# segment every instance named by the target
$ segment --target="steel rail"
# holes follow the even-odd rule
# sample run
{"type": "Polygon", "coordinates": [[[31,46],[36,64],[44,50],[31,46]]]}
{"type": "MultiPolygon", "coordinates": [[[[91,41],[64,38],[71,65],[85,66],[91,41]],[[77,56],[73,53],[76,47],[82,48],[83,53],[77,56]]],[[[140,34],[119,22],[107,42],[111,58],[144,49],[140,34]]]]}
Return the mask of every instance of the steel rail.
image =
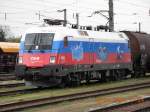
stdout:
{"type": "Polygon", "coordinates": [[[25,83],[21,82],[23,83],[18,83],[6,84],[0,84],[0,88],[7,88],[12,87],[25,86],[25,83]]]}
{"type": "Polygon", "coordinates": [[[92,97],[101,96],[111,94],[120,93],[130,91],[141,89],[148,88],[150,87],[150,82],[148,82],[146,83],[138,84],[125,86],[121,87],[112,88],[100,90],[90,91],[88,92],[78,93],[67,95],[52,97],[50,97],[38,99],[26,101],[17,102],[5,104],[0,104],[0,112],[13,111],[17,111],[17,110],[29,108],[43,105],[50,104],[60,103],[60,102],[76,100],[85,98],[92,97]]]}
{"type": "Polygon", "coordinates": [[[26,89],[22,89],[9,91],[4,91],[0,92],[0,97],[5,96],[11,96],[19,94],[25,94],[38,92],[43,90],[47,90],[49,88],[30,88],[26,89]]]}
{"type": "Polygon", "coordinates": [[[15,78],[17,77],[13,74],[0,74],[0,81],[4,81],[17,79],[15,78]]]}

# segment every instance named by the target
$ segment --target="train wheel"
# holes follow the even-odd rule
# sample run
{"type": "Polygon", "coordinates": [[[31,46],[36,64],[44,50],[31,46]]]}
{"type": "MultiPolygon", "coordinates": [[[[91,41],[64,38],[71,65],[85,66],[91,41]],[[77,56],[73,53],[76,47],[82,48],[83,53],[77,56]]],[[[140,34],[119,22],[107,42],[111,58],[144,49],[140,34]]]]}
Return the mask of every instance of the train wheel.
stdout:
{"type": "Polygon", "coordinates": [[[133,76],[133,78],[139,78],[141,75],[141,71],[139,70],[135,70],[133,76]]]}
{"type": "Polygon", "coordinates": [[[115,81],[118,80],[117,77],[116,70],[111,70],[110,73],[110,79],[111,81],[115,81]]]}
{"type": "Polygon", "coordinates": [[[71,86],[71,76],[69,75],[68,74],[65,78],[66,86],[71,86]]]}
{"type": "Polygon", "coordinates": [[[86,78],[86,83],[89,84],[90,82],[90,80],[91,78],[89,73],[87,73],[86,78]]]}
{"type": "Polygon", "coordinates": [[[107,82],[109,82],[111,78],[110,75],[110,70],[109,70],[102,72],[102,81],[107,82]]]}
{"type": "Polygon", "coordinates": [[[71,85],[74,86],[79,86],[81,83],[80,74],[72,74],[71,77],[71,85]]]}
{"type": "Polygon", "coordinates": [[[75,81],[74,84],[75,86],[79,86],[81,83],[81,81],[79,80],[77,81],[75,81]]]}
{"type": "Polygon", "coordinates": [[[86,84],[90,84],[90,79],[86,79],[86,84]]]}
{"type": "Polygon", "coordinates": [[[116,70],[117,81],[118,80],[122,80],[126,78],[126,71],[124,70],[119,69],[121,70],[116,70]]]}
{"type": "Polygon", "coordinates": [[[60,88],[62,88],[66,87],[67,83],[66,82],[66,76],[61,78],[61,83],[59,85],[60,88]]]}
{"type": "Polygon", "coordinates": [[[39,86],[36,87],[39,89],[43,89],[45,87],[39,86]]]}
{"type": "Polygon", "coordinates": [[[101,80],[102,82],[106,82],[106,72],[103,71],[101,74],[101,80]]]}
{"type": "Polygon", "coordinates": [[[145,69],[144,68],[140,70],[140,72],[141,70],[140,77],[145,77],[146,75],[145,69]]]}
{"type": "Polygon", "coordinates": [[[79,86],[81,83],[81,81],[79,75],[76,77],[76,81],[74,82],[75,86],[79,86]]]}

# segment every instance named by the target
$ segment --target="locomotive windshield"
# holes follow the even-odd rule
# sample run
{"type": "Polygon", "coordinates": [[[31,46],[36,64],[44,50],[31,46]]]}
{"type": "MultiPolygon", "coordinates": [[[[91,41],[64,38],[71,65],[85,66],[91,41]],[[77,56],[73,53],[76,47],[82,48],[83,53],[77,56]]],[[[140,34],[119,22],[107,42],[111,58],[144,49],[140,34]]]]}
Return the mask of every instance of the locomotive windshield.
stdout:
{"type": "Polygon", "coordinates": [[[50,50],[52,46],[52,42],[54,37],[54,33],[28,33],[30,34],[26,34],[25,39],[25,50],[50,50]]]}

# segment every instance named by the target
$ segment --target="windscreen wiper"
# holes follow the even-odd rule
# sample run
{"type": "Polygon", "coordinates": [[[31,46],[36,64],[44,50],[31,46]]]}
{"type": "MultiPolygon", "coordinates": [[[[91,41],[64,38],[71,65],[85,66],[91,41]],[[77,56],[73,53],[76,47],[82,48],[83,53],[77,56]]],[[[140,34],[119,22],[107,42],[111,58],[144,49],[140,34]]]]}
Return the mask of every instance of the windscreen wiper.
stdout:
{"type": "Polygon", "coordinates": [[[32,45],[30,45],[30,49],[29,47],[28,52],[32,52],[32,45]]]}
{"type": "Polygon", "coordinates": [[[28,48],[28,52],[32,52],[32,48],[35,44],[36,46],[36,41],[38,37],[38,36],[35,35],[33,42],[33,44],[31,44],[29,50],[28,48]]]}

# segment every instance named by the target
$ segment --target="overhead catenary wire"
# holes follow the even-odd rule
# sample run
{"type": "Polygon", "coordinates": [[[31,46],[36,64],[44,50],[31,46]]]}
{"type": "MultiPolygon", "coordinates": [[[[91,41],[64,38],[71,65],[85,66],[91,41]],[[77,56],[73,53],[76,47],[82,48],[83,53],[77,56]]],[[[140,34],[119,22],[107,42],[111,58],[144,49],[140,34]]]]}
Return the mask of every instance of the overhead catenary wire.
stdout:
{"type": "Polygon", "coordinates": [[[127,1],[119,0],[119,2],[122,2],[136,7],[146,8],[150,8],[149,6],[147,6],[143,5],[130,2],[127,1]]]}
{"type": "MultiPolygon", "coordinates": [[[[59,7],[55,7],[51,6],[52,8],[56,8],[60,7],[61,4],[61,7],[63,3],[55,3],[57,4],[54,3],[53,5],[53,2],[50,2],[46,3],[46,4],[51,3],[53,6],[54,4],[57,5],[59,7]]],[[[37,0],[36,2],[29,2],[28,4],[26,1],[25,3],[27,3],[27,5],[29,5],[33,6],[33,4],[37,3],[37,0]]],[[[41,5],[41,3],[44,3],[45,4],[45,2],[41,1],[38,0],[38,2],[39,2],[41,2],[37,5],[41,5]]],[[[89,9],[89,7],[85,7],[85,3],[84,6],[81,7],[79,6],[81,8],[89,9]]],[[[70,4],[65,4],[69,6],[71,5],[73,5],[76,3],[72,3],[70,4]]],[[[24,1],[21,1],[22,4],[24,4],[24,3],[24,1]]],[[[17,3],[20,1],[18,0],[15,1],[19,1],[17,3]]],[[[16,6],[15,8],[17,9],[16,6]]],[[[48,6],[50,6],[49,4],[48,6]]],[[[13,1],[14,1],[15,0],[13,0],[13,1]]],[[[46,1],[46,2],[47,2],[48,1],[46,1]]],[[[122,2],[122,1],[121,0],[121,2],[122,2]]],[[[124,2],[124,1],[123,0],[123,2],[124,2]]],[[[128,2],[127,1],[127,3],[128,3],[128,2]]],[[[130,4],[131,4],[131,3],[130,2],[130,4]]],[[[132,3],[132,5],[133,5],[133,4],[132,3]]],[[[134,5],[135,5],[135,4],[134,3],[134,5]]],[[[136,6],[137,6],[137,5],[136,4],[136,6]]],[[[73,6],[71,6],[71,7],[72,7],[73,6]]],[[[20,8],[19,7],[19,9],[20,9],[20,8]]],[[[71,11],[71,8],[70,9],[71,11]]],[[[90,9],[91,9],[91,8],[90,7],[90,9]]],[[[45,0],[44,0],[44,1],[45,1],[45,0]]]]}
{"type": "MultiPolygon", "coordinates": [[[[51,5],[48,5],[48,3],[46,3],[47,7],[56,8],[56,9],[60,8],[60,7],[61,5],[61,8],[63,3],[59,4],[55,4],[55,2],[53,5],[53,1],[52,3],[50,2],[51,5]],[[58,7],[54,7],[54,5],[57,6],[58,7]]],[[[17,2],[18,4],[19,2],[19,6],[22,4],[23,4],[27,3],[27,6],[31,6],[32,7],[34,3],[35,6],[35,3],[37,4],[37,2],[30,2],[29,3],[25,2],[25,3],[21,1],[21,3],[17,0],[16,0],[17,2]]],[[[66,7],[67,5],[68,8],[67,9],[69,8],[70,10],[72,10],[76,11],[77,10],[73,9],[73,6],[75,3],[74,2],[72,3],[63,5],[66,7]],[[68,7],[72,7],[72,8],[70,8],[68,7]]],[[[86,10],[91,10],[91,6],[90,9],[88,8],[90,7],[85,7],[85,3],[84,5],[78,7],[81,9],[84,9],[84,12],[86,10]]],[[[17,9],[25,9],[21,7],[17,7],[18,6],[16,3],[14,7],[11,5],[12,8],[17,9]]],[[[42,3],[38,3],[38,6],[42,6],[40,5],[45,4],[45,2],[40,2],[42,3]]],[[[5,7],[9,6],[8,7],[10,8],[8,3],[7,6],[5,3],[5,7]]],[[[93,9],[95,10],[94,7],[93,9]]],[[[36,10],[35,8],[34,11],[36,10]]],[[[41,10],[43,10],[42,8],[41,10]]],[[[15,0],[13,0],[13,1],[14,1],[15,0]]],[[[28,10],[28,9],[27,8],[27,10],[28,10]]],[[[38,8],[38,10],[39,10],[39,9],[38,8]]],[[[45,9],[44,8],[44,10],[45,10],[45,9]]]]}
{"type": "MultiPolygon", "coordinates": [[[[88,7],[85,7],[85,5],[79,5],[80,9],[85,9],[85,10],[83,10],[83,13],[85,10],[89,10],[90,12],[91,8],[90,9],[88,7]],[[81,6],[81,7],[80,6],[81,6]]],[[[74,5],[74,3],[71,3],[71,4],[67,4],[69,6],[67,9],[69,10],[71,10],[75,12],[76,10],[72,8],[69,8],[69,7],[73,7],[73,6],[70,6],[72,4],[72,5],[74,5]]],[[[60,4],[54,4],[57,5],[58,7],[54,7],[55,6],[47,5],[50,6],[50,7],[58,9],[60,6],[59,6],[60,4]]],[[[23,8],[22,7],[20,8],[20,7],[13,7],[13,8],[15,8],[15,9],[23,9],[26,10],[25,8],[23,8]]],[[[30,5],[30,6],[34,6],[32,4],[34,4],[34,2],[31,2],[27,4],[29,6],[30,5]]],[[[46,9],[43,10],[42,8],[41,11],[43,11],[43,12],[51,12],[51,11],[49,11],[46,9]]],[[[20,12],[17,12],[15,13],[14,11],[13,13],[10,14],[15,14],[20,12]]],[[[39,5],[41,5],[42,2],[42,0],[41,3],[39,2],[39,5]]],[[[35,12],[38,10],[34,9],[35,12]]],[[[32,11],[34,10],[26,9],[32,11]]],[[[21,2],[23,4],[24,2],[21,2]]],[[[51,3],[53,5],[53,2],[51,3]]],[[[26,4],[27,2],[25,2],[26,4]]],[[[48,4],[47,2],[46,4],[48,4]]],[[[15,1],[18,1],[18,0],[15,1]]],[[[12,4],[11,7],[12,7],[12,4]]],[[[121,2],[122,2],[122,1],[121,2]]],[[[123,1],[124,2],[124,1],[123,1]]],[[[20,3],[20,2],[19,2],[20,3]]],[[[127,2],[128,3],[128,2],[127,2]]],[[[21,5],[21,4],[20,5],[21,5]]],[[[133,4],[132,4],[133,5],[133,4]]],[[[135,4],[134,4],[135,5],[135,4]]],[[[6,5],[5,5],[6,6],[6,5]]],[[[27,11],[28,12],[28,11],[27,11]]],[[[21,13],[21,12],[20,13],[21,13]]]]}

